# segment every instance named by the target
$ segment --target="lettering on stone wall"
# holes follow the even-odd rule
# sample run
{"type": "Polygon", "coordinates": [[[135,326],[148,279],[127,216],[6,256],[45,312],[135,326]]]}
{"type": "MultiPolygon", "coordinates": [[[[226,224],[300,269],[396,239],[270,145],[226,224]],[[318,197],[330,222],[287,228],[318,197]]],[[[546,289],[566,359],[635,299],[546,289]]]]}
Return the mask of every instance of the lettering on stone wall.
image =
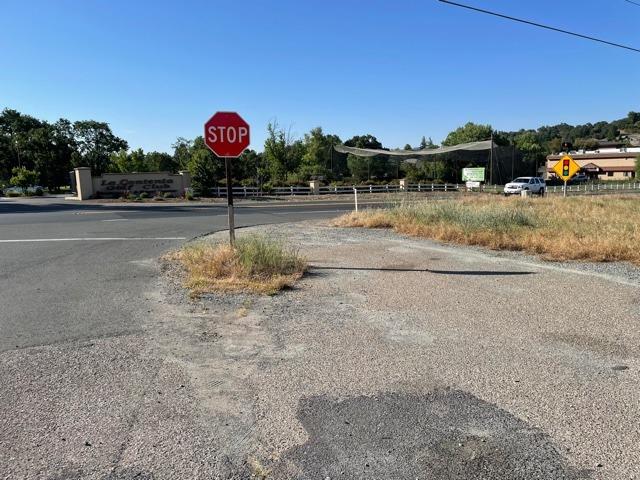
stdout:
{"type": "Polygon", "coordinates": [[[130,192],[132,193],[147,192],[151,193],[156,192],[174,192],[178,190],[174,183],[174,179],[169,178],[153,179],[132,179],[108,180],[103,178],[98,187],[98,192],[109,193],[121,193],[130,192]]]}

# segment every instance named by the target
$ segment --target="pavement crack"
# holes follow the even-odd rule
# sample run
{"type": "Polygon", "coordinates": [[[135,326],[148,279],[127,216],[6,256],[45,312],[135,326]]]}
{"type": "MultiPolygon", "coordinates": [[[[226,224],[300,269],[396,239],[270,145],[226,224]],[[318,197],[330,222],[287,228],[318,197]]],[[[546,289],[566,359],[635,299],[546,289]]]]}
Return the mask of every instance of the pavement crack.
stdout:
{"type": "MultiPolygon", "coordinates": [[[[94,341],[101,340],[105,340],[123,338],[144,334],[144,330],[139,329],[137,330],[127,331],[113,334],[111,333],[89,337],[66,338],[63,340],[45,343],[21,346],[16,345],[15,347],[11,348],[0,349],[0,355],[10,352],[21,351],[32,349],[51,347],[61,347],[65,346],[77,348],[81,343],[89,344],[94,341]]],[[[88,347],[92,345],[84,345],[88,347]]]]}

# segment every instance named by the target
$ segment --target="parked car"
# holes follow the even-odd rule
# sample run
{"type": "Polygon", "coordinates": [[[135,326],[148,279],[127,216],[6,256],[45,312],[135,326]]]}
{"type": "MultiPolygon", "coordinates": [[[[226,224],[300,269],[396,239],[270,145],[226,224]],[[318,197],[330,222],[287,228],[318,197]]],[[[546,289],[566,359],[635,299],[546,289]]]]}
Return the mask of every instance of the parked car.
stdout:
{"type": "Polygon", "coordinates": [[[573,177],[571,178],[570,183],[580,183],[585,182],[589,180],[589,177],[584,173],[578,173],[573,177]]]}
{"type": "Polygon", "coordinates": [[[14,187],[9,187],[5,188],[3,192],[5,196],[18,196],[23,194],[23,190],[21,187],[17,187],[13,186],[14,187]]]}
{"type": "Polygon", "coordinates": [[[545,181],[539,177],[519,177],[505,185],[504,190],[505,195],[519,194],[523,191],[529,191],[537,194],[544,195],[546,187],[545,181]]]}

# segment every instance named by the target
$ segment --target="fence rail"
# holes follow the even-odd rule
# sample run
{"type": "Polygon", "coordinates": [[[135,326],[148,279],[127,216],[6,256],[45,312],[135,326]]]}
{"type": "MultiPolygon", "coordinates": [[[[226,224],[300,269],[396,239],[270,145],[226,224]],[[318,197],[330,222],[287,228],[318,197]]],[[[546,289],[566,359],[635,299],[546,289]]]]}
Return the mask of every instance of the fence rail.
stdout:
{"type": "MultiPolygon", "coordinates": [[[[465,184],[418,183],[402,186],[396,184],[378,185],[365,185],[321,186],[318,190],[319,195],[329,195],[352,194],[356,191],[360,194],[415,192],[425,193],[434,192],[463,192],[468,190],[465,184]]],[[[640,191],[640,182],[613,182],[609,183],[591,183],[567,185],[567,193],[571,195],[625,192],[640,191]]],[[[300,186],[280,187],[274,188],[269,191],[263,191],[256,187],[241,187],[233,187],[233,196],[242,198],[268,196],[304,196],[312,195],[313,191],[310,187],[300,186]]],[[[500,185],[483,185],[479,188],[474,188],[473,191],[479,191],[491,193],[502,193],[504,187],[500,185]]],[[[547,185],[546,194],[563,194],[563,185],[547,185]]],[[[227,193],[226,187],[217,187],[210,190],[210,194],[216,197],[226,197],[227,193]]]]}
{"type": "MultiPolygon", "coordinates": [[[[614,193],[620,193],[636,191],[640,191],[640,182],[617,182],[603,183],[588,183],[571,185],[567,185],[567,194],[583,194],[614,193]]],[[[547,193],[556,194],[562,194],[564,186],[560,185],[554,185],[552,186],[547,186],[547,193]]]]}

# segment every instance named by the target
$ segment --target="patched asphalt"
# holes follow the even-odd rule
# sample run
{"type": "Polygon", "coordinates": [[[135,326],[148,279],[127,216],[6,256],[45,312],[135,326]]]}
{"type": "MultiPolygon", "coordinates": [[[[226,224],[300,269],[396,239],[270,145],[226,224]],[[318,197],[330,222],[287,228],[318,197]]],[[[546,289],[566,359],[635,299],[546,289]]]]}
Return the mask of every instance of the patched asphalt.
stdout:
{"type": "Polygon", "coordinates": [[[505,411],[466,392],[444,389],[424,395],[393,393],[383,393],[340,400],[325,396],[302,399],[300,403],[298,417],[309,437],[304,444],[293,448],[286,453],[285,458],[300,468],[299,478],[399,478],[430,479],[566,479],[589,478],[588,472],[577,472],[568,466],[566,459],[547,434],[505,411]]]}

